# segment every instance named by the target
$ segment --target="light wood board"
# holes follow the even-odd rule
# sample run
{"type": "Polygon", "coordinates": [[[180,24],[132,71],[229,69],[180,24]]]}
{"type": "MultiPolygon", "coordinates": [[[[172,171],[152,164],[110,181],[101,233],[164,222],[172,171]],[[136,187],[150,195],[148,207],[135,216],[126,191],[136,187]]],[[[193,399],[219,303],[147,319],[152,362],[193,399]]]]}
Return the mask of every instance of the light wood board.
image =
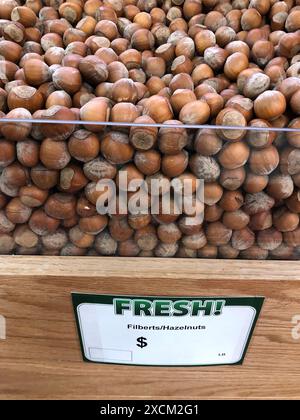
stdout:
{"type": "Polygon", "coordinates": [[[300,399],[300,340],[292,339],[292,318],[300,313],[300,262],[204,260],[98,258],[92,257],[36,257],[2,256],[0,260],[0,313],[7,318],[7,340],[0,340],[0,399],[132,399],[160,399],[263,398],[300,399]],[[70,295],[71,291],[98,293],[150,295],[199,296],[240,296],[263,295],[266,300],[243,366],[210,367],[166,368],[89,364],[82,361],[70,295]]]}

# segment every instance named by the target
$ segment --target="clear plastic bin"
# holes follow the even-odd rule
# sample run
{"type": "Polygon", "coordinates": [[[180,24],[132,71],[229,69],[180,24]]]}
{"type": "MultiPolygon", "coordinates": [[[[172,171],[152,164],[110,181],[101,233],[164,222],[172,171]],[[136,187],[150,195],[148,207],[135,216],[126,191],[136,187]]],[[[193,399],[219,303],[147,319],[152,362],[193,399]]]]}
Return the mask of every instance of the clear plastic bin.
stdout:
{"type": "Polygon", "coordinates": [[[249,127],[193,126],[178,124],[154,124],[105,123],[59,120],[26,120],[1,118],[0,123],[0,165],[1,169],[0,188],[0,253],[26,255],[101,256],[257,259],[298,259],[300,252],[300,229],[299,224],[300,202],[300,129],[249,127]]]}

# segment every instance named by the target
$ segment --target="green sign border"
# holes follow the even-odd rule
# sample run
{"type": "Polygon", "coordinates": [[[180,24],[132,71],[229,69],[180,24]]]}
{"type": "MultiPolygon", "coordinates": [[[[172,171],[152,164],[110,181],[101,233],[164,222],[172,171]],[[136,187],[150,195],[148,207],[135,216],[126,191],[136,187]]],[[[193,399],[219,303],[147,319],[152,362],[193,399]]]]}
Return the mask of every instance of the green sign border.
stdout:
{"type": "Polygon", "coordinates": [[[79,337],[82,356],[84,362],[91,363],[101,364],[135,366],[158,367],[184,367],[186,368],[212,366],[227,366],[242,365],[246,355],[264,302],[265,298],[261,296],[245,297],[202,296],[185,297],[177,296],[150,296],[146,295],[142,296],[122,295],[96,294],[73,292],[71,294],[77,329],[79,337]],[[77,309],[79,305],[84,303],[99,304],[113,304],[114,298],[137,299],[146,299],[151,301],[158,300],[163,300],[167,299],[172,301],[183,300],[223,300],[226,302],[225,306],[248,306],[252,307],[257,311],[253,322],[245,348],[242,356],[239,362],[233,363],[232,364],[226,363],[207,365],[202,364],[200,365],[153,365],[135,364],[108,362],[100,362],[92,361],[86,358],[84,353],[84,349],[80,326],[77,309]]]}

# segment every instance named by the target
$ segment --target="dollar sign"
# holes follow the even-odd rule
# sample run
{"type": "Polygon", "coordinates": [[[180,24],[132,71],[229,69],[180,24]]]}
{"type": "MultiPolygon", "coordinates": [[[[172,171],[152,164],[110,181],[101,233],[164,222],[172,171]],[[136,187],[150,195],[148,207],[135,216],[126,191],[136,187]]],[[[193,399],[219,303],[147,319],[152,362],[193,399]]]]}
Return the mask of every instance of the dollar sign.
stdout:
{"type": "Polygon", "coordinates": [[[143,348],[147,346],[148,345],[147,343],[147,339],[144,337],[139,337],[137,340],[138,343],[136,344],[138,347],[143,348]]]}

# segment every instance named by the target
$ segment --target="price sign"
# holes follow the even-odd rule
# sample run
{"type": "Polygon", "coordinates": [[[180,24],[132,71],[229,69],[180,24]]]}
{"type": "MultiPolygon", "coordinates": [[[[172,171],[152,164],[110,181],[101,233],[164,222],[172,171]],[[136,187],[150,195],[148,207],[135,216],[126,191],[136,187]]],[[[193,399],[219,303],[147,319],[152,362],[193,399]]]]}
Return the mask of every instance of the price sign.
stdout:
{"type": "Polygon", "coordinates": [[[264,297],[170,297],[94,295],[73,293],[72,297],[81,346],[84,360],[89,362],[144,365],[187,366],[196,366],[226,364],[242,364],[263,303],[264,297]]]}

